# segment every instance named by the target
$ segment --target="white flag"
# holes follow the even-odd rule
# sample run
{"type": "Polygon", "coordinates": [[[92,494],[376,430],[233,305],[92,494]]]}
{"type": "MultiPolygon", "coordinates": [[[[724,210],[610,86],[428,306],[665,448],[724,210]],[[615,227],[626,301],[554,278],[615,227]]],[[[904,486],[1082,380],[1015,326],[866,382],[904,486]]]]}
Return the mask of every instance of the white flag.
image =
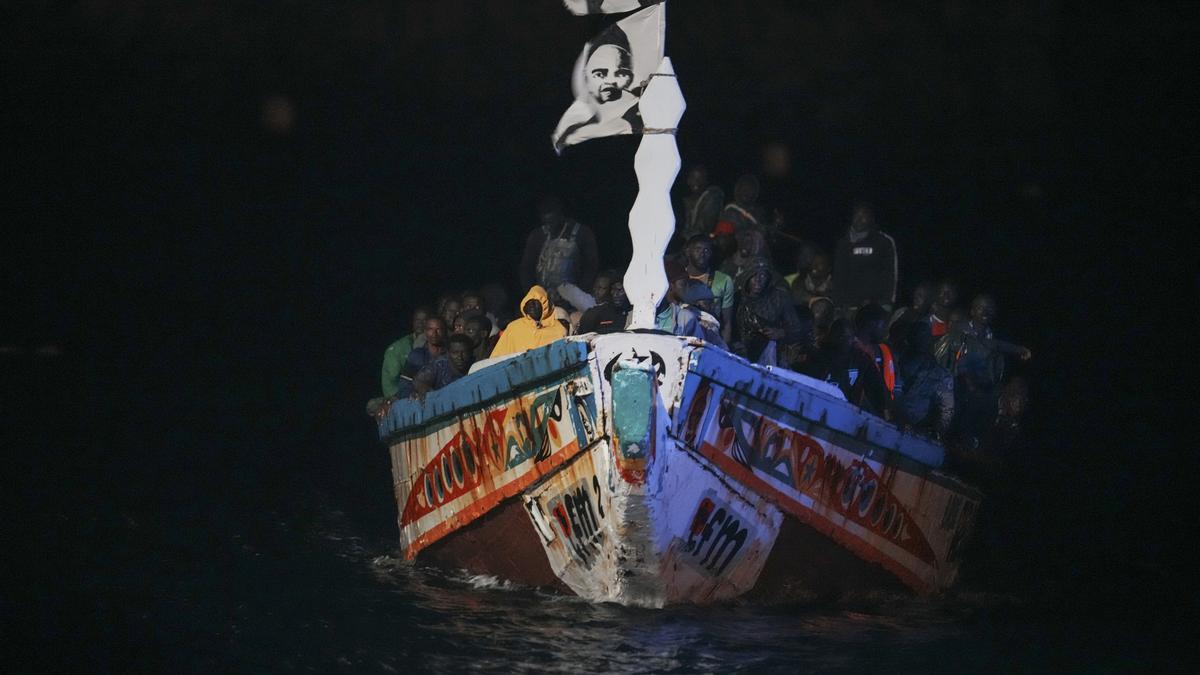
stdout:
{"type": "Polygon", "coordinates": [[[560,120],[552,137],[556,152],[561,152],[563,148],[592,138],[615,135],[641,133],[643,127],[637,103],[651,75],[664,57],[665,27],[664,4],[656,4],[618,21],[585,45],[575,64],[572,77],[572,88],[575,100],[560,120]]]}
{"type": "Polygon", "coordinates": [[[655,3],[660,0],[562,0],[568,10],[574,14],[579,15],[614,13],[621,13],[635,10],[655,3]]]}

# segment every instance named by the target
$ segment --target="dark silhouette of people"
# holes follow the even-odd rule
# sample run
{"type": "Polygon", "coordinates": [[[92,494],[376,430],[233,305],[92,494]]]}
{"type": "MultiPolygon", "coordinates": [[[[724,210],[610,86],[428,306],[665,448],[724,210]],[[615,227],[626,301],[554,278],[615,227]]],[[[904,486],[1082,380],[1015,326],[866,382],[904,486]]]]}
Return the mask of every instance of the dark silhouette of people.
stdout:
{"type": "Polygon", "coordinates": [[[541,199],[537,209],[540,226],[532,231],[527,238],[519,272],[522,285],[527,288],[537,285],[545,289],[554,303],[560,302],[557,289],[560,284],[570,283],[582,288],[589,288],[592,284],[598,265],[598,252],[594,235],[590,228],[566,217],[561,200],[551,196],[541,199]]]}
{"type": "Polygon", "coordinates": [[[714,232],[720,234],[725,233],[736,234],[749,229],[758,230],[766,234],[771,226],[766,213],[758,202],[760,188],[758,179],[753,174],[745,174],[737,179],[734,189],[734,201],[729,203],[722,209],[714,232]]]}
{"type": "Polygon", "coordinates": [[[695,165],[687,171],[685,182],[689,192],[682,197],[679,220],[677,230],[685,242],[697,235],[709,235],[714,229],[723,206],[725,197],[723,192],[718,186],[710,185],[707,170],[703,165],[695,165]]]}
{"type": "Polygon", "coordinates": [[[994,338],[991,326],[996,314],[996,304],[990,296],[980,295],[972,301],[969,319],[954,324],[949,332],[936,342],[934,353],[939,363],[955,376],[955,413],[954,432],[963,448],[974,450],[980,446],[983,437],[994,423],[997,415],[997,401],[1005,367],[1004,354],[1014,355],[1023,360],[1029,360],[1033,355],[1028,348],[994,338]]]}
{"type": "Polygon", "coordinates": [[[872,388],[863,389],[863,398],[859,405],[877,415],[891,417],[890,413],[895,385],[895,359],[890,347],[884,342],[888,313],[879,304],[869,303],[859,309],[855,316],[855,349],[868,357],[868,362],[885,385],[882,391],[872,388]]]}
{"type": "Polygon", "coordinates": [[[815,297],[830,297],[834,291],[832,262],[828,256],[823,253],[818,253],[813,257],[807,272],[804,276],[797,276],[792,285],[792,293],[795,304],[807,307],[809,302],[815,297]]]}
{"type": "Polygon", "coordinates": [[[838,318],[831,325],[825,341],[810,361],[805,371],[810,376],[837,385],[847,400],[869,412],[880,414],[887,409],[889,394],[881,373],[872,358],[865,352],[855,347],[855,333],[849,321],[844,318],[838,318]]]}
{"type": "Polygon", "coordinates": [[[899,421],[903,424],[927,435],[931,435],[940,440],[946,438],[950,430],[955,408],[954,399],[954,379],[950,372],[938,364],[933,355],[933,339],[926,325],[920,321],[910,321],[902,324],[906,334],[903,341],[904,347],[898,358],[896,393],[896,405],[899,421]]]}
{"type": "Polygon", "coordinates": [[[836,244],[834,264],[834,288],[833,299],[838,306],[852,310],[872,302],[889,307],[895,302],[898,277],[898,262],[896,246],[892,237],[879,230],[873,208],[868,204],[861,202],[854,206],[847,234],[836,244]]]}

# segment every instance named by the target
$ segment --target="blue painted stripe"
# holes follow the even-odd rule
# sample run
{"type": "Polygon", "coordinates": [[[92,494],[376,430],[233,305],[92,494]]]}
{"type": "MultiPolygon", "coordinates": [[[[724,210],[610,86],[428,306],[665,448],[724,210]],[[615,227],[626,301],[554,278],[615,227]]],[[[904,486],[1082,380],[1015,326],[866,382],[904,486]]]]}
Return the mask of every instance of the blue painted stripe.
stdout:
{"type": "Polygon", "coordinates": [[[937,468],[944,463],[944,448],[921,437],[903,433],[893,425],[860,409],[851,403],[830,396],[818,390],[773,374],[725,351],[706,347],[693,352],[689,366],[690,372],[715,381],[732,390],[780,410],[782,419],[787,424],[786,417],[799,418],[858,439],[870,445],[897,452],[928,467],[937,468]]]}
{"type": "Polygon", "coordinates": [[[416,399],[394,401],[385,417],[379,424],[379,433],[381,440],[416,431],[428,433],[437,429],[439,423],[447,423],[468,412],[486,407],[496,400],[515,398],[520,392],[586,367],[588,355],[587,342],[561,340],[548,345],[537,348],[465,376],[446,387],[429,393],[423,402],[416,399]]]}

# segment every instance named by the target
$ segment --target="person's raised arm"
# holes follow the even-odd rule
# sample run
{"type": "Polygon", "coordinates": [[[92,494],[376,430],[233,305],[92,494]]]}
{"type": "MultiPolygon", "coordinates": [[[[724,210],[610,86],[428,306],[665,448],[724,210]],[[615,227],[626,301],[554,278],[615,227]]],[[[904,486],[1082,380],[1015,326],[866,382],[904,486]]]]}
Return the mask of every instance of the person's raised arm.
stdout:
{"type": "Polygon", "coordinates": [[[1027,360],[1031,359],[1032,355],[1031,351],[1026,347],[995,338],[981,340],[989,346],[1004,354],[1009,354],[1017,356],[1020,360],[1027,360]]]}

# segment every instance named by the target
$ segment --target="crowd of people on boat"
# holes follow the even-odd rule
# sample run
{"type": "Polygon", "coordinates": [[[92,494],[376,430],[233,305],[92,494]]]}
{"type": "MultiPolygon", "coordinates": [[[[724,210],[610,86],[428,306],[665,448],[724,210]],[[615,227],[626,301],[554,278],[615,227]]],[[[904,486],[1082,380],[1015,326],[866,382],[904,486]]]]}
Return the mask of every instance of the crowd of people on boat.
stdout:
{"type": "MultiPolygon", "coordinates": [[[[1006,359],[1030,360],[1030,349],[996,337],[992,328],[998,309],[994,298],[983,293],[964,303],[953,280],[917,282],[903,302],[898,300],[898,253],[894,240],[879,228],[872,205],[860,201],[851,208],[847,229],[830,251],[790,234],[759,202],[759,181],[748,173],[735,182],[732,201],[725,204],[721,188],[709,185],[704,167],[695,166],[686,173],[687,192],[678,203],[676,236],[664,261],[669,288],[656,316],[656,329],[672,334],[699,338],[762,365],[786,369],[836,385],[851,403],[901,426],[969,450],[1004,444],[1016,431],[1029,395],[1022,377],[1004,378],[1006,359]],[[779,250],[792,250],[791,260],[780,261],[779,250]]],[[[503,284],[443,294],[434,305],[414,309],[410,331],[387,348],[381,373],[384,397],[421,397],[466,375],[475,362],[528,350],[574,334],[622,332],[628,325],[631,308],[623,289],[623,271],[602,268],[594,232],[568,216],[561,201],[549,195],[537,204],[538,224],[527,237],[518,272],[524,295],[512,316],[503,284]]]]}

